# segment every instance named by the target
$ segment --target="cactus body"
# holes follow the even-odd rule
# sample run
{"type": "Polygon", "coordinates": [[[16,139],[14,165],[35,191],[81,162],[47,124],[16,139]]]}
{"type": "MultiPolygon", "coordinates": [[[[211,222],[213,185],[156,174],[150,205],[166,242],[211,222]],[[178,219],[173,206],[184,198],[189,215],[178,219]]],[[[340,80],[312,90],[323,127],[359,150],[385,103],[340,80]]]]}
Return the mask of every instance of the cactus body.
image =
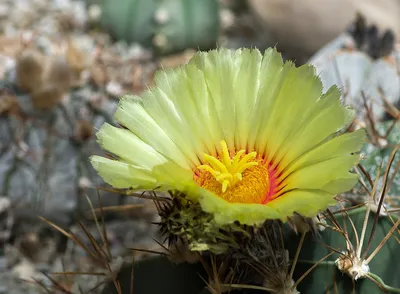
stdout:
{"type": "Polygon", "coordinates": [[[349,34],[344,34],[339,37],[320,50],[309,62],[314,65],[321,77],[325,90],[336,83],[343,91],[343,100],[354,107],[361,119],[365,114],[363,102],[365,97],[369,104],[372,103],[372,111],[376,120],[382,120],[385,115],[384,104],[382,96],[392,104],[396,105],[400,99],[400,78],[396,63],[400,61],[400,52],[396,50],[391,51],[388,55],[375,59],[370,56],[365,52],[356,48],[356,42],[349,34]]]}
{"type": "MultiPolygon", "coordinates": [[[[333,262],[338,258],[339,254],[335,253],[317,267],[299,284],[298,289],[302,294],[333,293],[353,293],[372,294],[385,293],[367,278],[354,281],[354,287],[351,278],[339,271],[333,262]]],[[[370,271],[379,276],[388,285],[395,288],[400,288],[400,282],[398,275],[400,268],[398,261],[400,257],[399,243],[394,236],[400,236],[395,232],[379,252],[372,260],[369,264],[370,271]]],[[[332,251],[314,241],[315,237],[307,235],[299,257],[300,262],[296,265],[295,280],[308,270],[314,263],[332,251]]],[[[344,237],[338,233],[330,229],[326,229],[320,236],[319,240],[337,250],[342,251],[346,251],[346,243],[344,237]]],[[[392,227],[393,224],[389,217],[381,217],[378,221],[375,234],[368,254],[372,253],[392,227]]],[[[359,236],[362,229],[365,215],[365,210],[361,210],[358,212],[350,215],[359,236]]],[[[355,246],[356,242],[355,235],[348,218],[338,214],[336,219],[343,228],[345,223],[350,239],[355,246]]],[[[299,236],[295,236],[294,233],[290,233],[285,243],[291,252],[291,257],[294,256],[298,242],[299,236]]],[[[365,248],[372,229],[375,214],[370,214],[368,221],[365,240],[363,248],[365,248]]],[[[398,219],[392,216],[394,221],[398,219]]]]}
{"type": "Polygon", "coordinates": [[[183,50],[187,48],[194,48],[207,49],[215,46],[219,31],[219,19],[218,2],[214,0],[204,0],[200,1],[194,0],[166,0],[162,1],[154,0],[120,0],[117,6],[113,1],[108,0],[104,0],[102,4],[102,15],[101,24],[114,38],[131,42],[136,42],[148,47],[153,47],[158,54],[167,54],[183,50]]]}

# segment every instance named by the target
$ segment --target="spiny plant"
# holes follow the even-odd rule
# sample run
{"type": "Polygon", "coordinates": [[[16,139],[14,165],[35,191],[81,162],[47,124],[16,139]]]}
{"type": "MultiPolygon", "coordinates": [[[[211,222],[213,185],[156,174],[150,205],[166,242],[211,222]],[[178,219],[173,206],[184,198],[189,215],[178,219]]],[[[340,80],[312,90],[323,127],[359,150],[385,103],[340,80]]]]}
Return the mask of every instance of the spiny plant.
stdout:
{"type": "MultiPolygon", "coordinates": [[[[360,176],[360,182],[351,195],[338,196],[338,206],[334,209],[329,209],[312,220],[298,216],[294,217],[285,225],[278,221],[267,221],[261,228],[250,230],[246,228],[246,237],[241,239],[239,247],[228,254],[201,253],[200,262],[205,269],[192,267],[190,269],[202,274],[205,289],[201,293],[376,293],[400,292],[396,271],[400,239],[400,219],[396,213],[400,210],[397,203],[398,195],[390,193],[398,180],[399,160],[398,150],[400,145],[391,139],[396,137],[395,132],[400,130],[392,127],[388,137],[389,145],[393,144],[388,159],[380,161],[377,167],[367,163],[358,165],[356,169],[360,176]],[[369,174],[374,170],[376,174],[369,174]]],[[[379,138],[374,138],[375,133],[369,133],[370,142],[375,142],[379,138]]],[[[199,278],[193,278],[194,289],[198,289],[199,278]]],[[[145,291],[147,282],[137,282],[141,284],[141,291],[145,291]]],[[[156,289],[150,287],[148,293],[155,293],[156,289]]],[[[186,253],[183,249],[180,253],[183,257],[186,253]]],[[[124,269],[119,277],[123,279],[124,269]]],[[[169,270],[176,269],[173,265],[169,270]]],[[[152,266],[148,265],[150,272],[152,266]]]]}
{"type": "MultiPolygon", "coordinates": [[[[115,279],[120,281],[122,293],[273,293],[283,294],[308,293],[375,293],[380,290],[397,292],[399,286],[393,276],[397,264],[392,265],[389,272],[376,261],[383,254],[394,260],[398,244],[398,220],[395,215],[397,207],[387,207],[385,201],[398,173],[398,141],[394,142],[388,159],[379,163],[385,171],[381,180],[381,168],[375,174],[361,162],[365,155],[358,154],[367,137],[372,144],[377,141],[373,119],[365,119],[365,130],[359,129],[359,118],[353,119],[354,113],[340,103],[340,92],[334,87],[321,97],[322,85],[311,66],[296,67],[290,63],[284,63],[274,49],[268,49],[263,56],[258,50],[220,50],[198,53],[186,66],[157,74],[154,87],[143,94],[143,100],[136,97],[123,97],[115,116],[122,128],[104,125],[97,134],[100,144],[111,154],[107,157],[93,156],[91,162],[103,179],[115,188],[105,190],[155,201],[160,216],[159,227],[165,238],[163,260],[157,259],[135,264],[129,266],[129,279],[123,269],[115,279]],[[364,286],[365,280],[373,283],[378,287],[364,286]],[[349,192],[359,182],[359,186],[349,192]]],[[[111,287],[106,287],[103,293],[110,293],[111,287]]]]}
{"type": "MultiPolygon", "coordinates": [[[[75,294],[79,288],[79,293],[100,293],[103,289],[106,282],[112,281],[113,287],[118,294],[122,293],[120,282],[116,279],[118,271],[123,262],[119,256],[113,256],[108,237],[105,221],[105,211],[112,210],[110,211],[120,210],[120,207],[103,207],[101,201],[100,194],[98,193],[99,208],[95,209],[92,204],[90,198],[86,197],[90,207],[89,214],[91,214],[96,225],[100,239],[96,238],[84,224],[81,220],[78,223],[83,236],[68,230],[62,228],[56,224],[42,217],[41,220],[66,237],[75,245],[82,249],[84,253],[88,256],[90,263],[95,264],[95,272],[87,271],[72,270],[63,266],[63,272],[57,272],[43,273],[49,281],[35,279],[34,283],[46,293],[56,293],[75,294]],[[76,278],[87,275],[97,277],[98,282],[90,289],[84,292],[76,278]]],[[[138,207],[137,205],[126,205],[125,209],[134,209],[138,207]]]]}
{"type": "MultiPolygon", "coordinates": [[[[389,179],[388,175],[399,146],[397,146],[391,156],[384,175],[383,188],[378,188],[379,172],[371,184],[363,203],[348,203],[349,199],[342,199],[339,203],[341,208],[332,213],[329,209],[320,219],[325,222],[317,223],[326,229],[319,234],[321,238],[307,238],[302,248],[307,248],[300,257],[300,264],[320,264],[298,289],[303,293],[323,293],[319,291],[338,293],[379,293],[379,288],[384,292],[400,292],[396,274],[393,270],[397,265],[389,266],[398,259],[399,237],[398,227],[400,223],[399,217],[395,214],[396,210],[387,208],[388,204],[385,200],[389,179]],[[327,254],[332,256],[321,262],[315,261],[327,254]],[[376,285],[369,284],[364,280],[371,282],[376,285]],[[376,198],[380,199],[376,205],[376,198]]],[[[286,244],[292,244],[295,237],[291,234],[286,244]]],[[[305,265],[301,265],[300,269],[304,271],[305,265]]],[[[358,169],[364,169],[361,165],[358,169]]],[[[304,241],[303,237],[300,242],[304,241]]]]}

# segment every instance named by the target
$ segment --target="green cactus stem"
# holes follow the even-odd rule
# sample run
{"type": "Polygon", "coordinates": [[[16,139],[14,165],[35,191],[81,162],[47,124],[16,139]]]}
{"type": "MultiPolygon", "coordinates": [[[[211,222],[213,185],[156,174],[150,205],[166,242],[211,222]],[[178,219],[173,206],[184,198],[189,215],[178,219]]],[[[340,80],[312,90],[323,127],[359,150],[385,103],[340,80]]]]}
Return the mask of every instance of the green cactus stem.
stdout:
{"type": "MultiPolygon", "coordinates": [[[[310,264],[314,265],[319,260],[334,250],[336,252],[317,266],[304,279],[298,286],[298,290],[303,294],[332,293],[351,293],[374,294],[389,292],[396,292],[400,291],[400,281],[398,278],[398,273],[400,269],[400,264],[396,261],[400,258],[399,233],[398,229],[394,228],[394,223],[399,224],[398,217],[392,215],[378,218],[371,244],[370,249],[364,258],[367,262],[368,270],[365,277],[355,280],[339,270],[337,260],[341,255],[338,253],[346,251],[346,240],[340,233],[329,228],[327,228],[317,236],[307,235],[304,241],[296,268],[294,278],[296,280],[301,276],[310,268],[310,264]],[[385,238],[391,230],[394,231],[373,258],[368,258],[375,250],[385,238]]],[[[356,230],[360,242],[360,237],[364,222],[366,210],[366,207],[362,207],[345,214],[337,214],[335,218],[342,228],[346,228],[351,242],[355,247],[357,243],[354,230],[356,230]]],[[[292,258],[296,249],[300,237],[295,235],[293,232],[289,232],[285,243],[289,248],[292,258]]],[[[363,253],[367,245],[373,226],[375,215],[370,213],[367,221],[367,225],[365,233],[364,245],[361,251],[363,253]]],[[[329,226],[333,224],[328,221],[329,226]]]]}
{"type": "Polygon", "coordinates": [[[215,47],[219,32],[219,6],[218,1],[212,0],[120,0],[117,5],[112,0],[103,0],[102,5],[102,12],[101,25],[106,30],[117,40],[123,40],[127,42],[135,42],[147,47],[151,47],[160,55],[178,52],[188,48],[203,49],[207,49],[215,47]]]}

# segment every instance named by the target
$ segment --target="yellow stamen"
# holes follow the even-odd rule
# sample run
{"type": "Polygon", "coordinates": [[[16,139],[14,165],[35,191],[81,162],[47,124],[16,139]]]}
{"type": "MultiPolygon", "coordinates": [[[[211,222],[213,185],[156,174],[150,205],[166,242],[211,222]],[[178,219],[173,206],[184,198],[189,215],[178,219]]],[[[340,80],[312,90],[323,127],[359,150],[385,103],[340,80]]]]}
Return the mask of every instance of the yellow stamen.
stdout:
{"type": "Polygon", "coordinates": [[[221,174],[215,177],[216,180],[220,182],[227,179],[231,179],[234,177],[230,174],[224,173],[225,174],[221,174]]]}
{"type": "Polygon", "coordinates": [[[209,163],[211,165],[212,169],[216,170],[220,170],[224,172],[228,172],[228,171],[225,165],[216,158],[212,156],[205,154],[204,155],[205,161],[209,163]]]}
{"type": "Polygon", "coordinates": [[[197,169],[204,170],[205,170],[211,173],[215,178],[219,176],[219,173],[216,171],[211,167],[207,165],[202,165],[197,167],[199,168],[197,169]]]}
{"type": "Polygon", "coordinates": [[[225,193],[228,188],[233,188],[235,184],[243,179],[242,173],[247,169],[253,166],[258,165],[258,162],[250,161],[257,157],[257,152],[252,152],[246,155],[242,159],[241,157],[245,152],[245,150],[241,150],[237,152],[235,156],[231,160],[228,148],[226,143],[223,139],[220,143],[222,149],[221,160],[218,160],[216,157],[204,154],[204,161],[210,165],[201,165],[197,168],[208,171],[218,182],[222,184],[222,192],[225,193]]]}
{"type": "Polygon", "coordinates": [[[225,193],[227,189],[230,184],[231,183],[227,180],[224,180],[222,184],[222,192],[225,193]]]}

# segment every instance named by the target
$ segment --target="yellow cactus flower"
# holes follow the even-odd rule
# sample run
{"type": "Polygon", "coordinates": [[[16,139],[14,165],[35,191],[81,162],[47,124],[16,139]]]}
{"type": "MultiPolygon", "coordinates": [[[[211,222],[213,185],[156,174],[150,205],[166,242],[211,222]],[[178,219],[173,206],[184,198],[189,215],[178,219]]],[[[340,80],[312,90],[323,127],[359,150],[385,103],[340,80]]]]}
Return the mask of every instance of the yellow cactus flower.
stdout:
{"type": "Polygon", "coordinates": [[[296,212],[307,217],[312,217],[335,202],[334,196],[352,188],[358,180],[356,175],[349,172],[359,161],[358,152],[366,138],[363,130],[342,134],[341,130],[351,121],[354,114],[340,103],[340,91],[334,86],[323,94],[321,81],[310,64],[297,67],[291,62],[283,62],[279,53],[274,49],[267,49],[263,55],[256,49],[243,49],[232,51],[223,48],[208,52],[198,52],[186,66],[157,72],[154,87],[144,92],[141,97],[129,96],[122,97],[114,118],[125,128],[118,128],[105,124],[97,133],[98,142],[106,150],[119,157],[118,161],[97,156],[91,156],[91,163],[105,181],[117,188],[177,190],[185,193],[191,201],[200,203],[203,210],[213,214],[217,223],[228,224],[236,221],[250,225],[259,224],[268,219],[284,219],[296,212]]]}

